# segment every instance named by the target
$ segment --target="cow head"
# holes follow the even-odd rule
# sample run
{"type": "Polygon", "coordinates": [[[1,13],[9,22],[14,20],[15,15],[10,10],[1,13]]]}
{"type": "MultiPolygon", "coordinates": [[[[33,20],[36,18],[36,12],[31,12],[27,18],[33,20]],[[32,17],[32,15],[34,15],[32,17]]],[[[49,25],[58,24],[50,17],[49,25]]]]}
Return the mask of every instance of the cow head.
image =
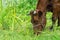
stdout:
{"type": "Polygon", "coordinates": [[[43,13],[39,10],[34,10],[30,11],[31,18],[32,17],[41,17],[43,13]]]}
{"type": "Polygon", "coordinates": [[[31,22],[34,23],[38,23],[39,21],[39,17],[41,17],[43,13],[41,11],[37,10],[34,10],[30,11],[31,18],[31,22]]]}

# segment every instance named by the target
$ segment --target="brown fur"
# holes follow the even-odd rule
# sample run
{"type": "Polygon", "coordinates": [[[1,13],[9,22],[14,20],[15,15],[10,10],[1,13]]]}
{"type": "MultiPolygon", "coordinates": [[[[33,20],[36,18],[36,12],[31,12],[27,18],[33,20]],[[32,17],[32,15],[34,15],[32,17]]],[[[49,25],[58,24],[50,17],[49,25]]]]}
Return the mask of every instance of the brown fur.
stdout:
{"type": "Polygon", "coordinates": [[[58,26],[60,26],[60,0],[53,0],[53,10],[52,21],[52,25],[51,29],[52,29],[54,24],[55,24],[55,23],[58,18],[58,26]]]}
{"type": "Polygon", "coordinates": [[[51,0],[47,0],[47,5],[46,10],[49,11],[53,12],[53,1],[51,0]]]}
{"type": "Polygon", "coordinates": [[[53,12],[52,19],[52,27],[49,29],[52,29],[54,24],[55,24],[55,23],[58,18],[58,26],[60,26],[60,0],[38,0],[36,10],[31,11],[30,13],[31,17],[31,22],[33,25],[33,27],[34,33],[38,35],[40,32],[41,34],[41,32],[46,25],[46,12],[49,11],[53,12]],[[35,11],[36,13],[33,12],[35,11]]]}
{"type": "Polygon", "coordinates": [[[36,10],[34,10],[30,12],[31,18],[31,22],[33,25],[33,27],[34,33],[38,35],[40,32],[41,34],[41,32],[46,25],[46,12],[47,0],[38,0],[38,1],[37,5],[36,10]],[[35,12],[37,13],[34,13],[35,12]]]}

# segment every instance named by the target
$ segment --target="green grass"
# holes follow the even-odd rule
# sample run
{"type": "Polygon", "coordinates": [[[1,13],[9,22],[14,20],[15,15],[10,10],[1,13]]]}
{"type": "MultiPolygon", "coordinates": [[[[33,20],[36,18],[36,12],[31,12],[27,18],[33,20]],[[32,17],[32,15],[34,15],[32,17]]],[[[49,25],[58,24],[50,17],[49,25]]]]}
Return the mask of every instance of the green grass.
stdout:
{"type": "Polygon", "coordinates": [[[51,17],[52,19],[52,13],[51,12],[47,12],[46,16],[47,20],[47,23],[45,28],[41,33],[41,34],[37,36],[33,34],[33,28],[32,30],[33,27],[30,21],[31,17],[30,19],[30,16],[26,15],[31,11],[29,10],[34,10],[36,7],[37,0],[32,1],[34,0],[16,0],[18,1],[14,0],[10,0],[12,1],[6,0],[6,4],[8,5],[5,5],[5,1],[3,0],[4,2],[4,4],[2,4],[2,0],[0,0],[0,40],[60,40],[60,27],[57,27],[57,22],[55,26],[54,24],[54,31],[50,31],[49,29],[52,24],[51,17]],[[3,31],[3,29],[4,29],[4,30],[3,31]]]}
{"type": "MultiPolygon", "coordinates": [[[[0,40],[60,40],[60,32],[59,34],[60,31],[59,30],[53,31],[55,32],[51,31],[47,31],[47,30],[42,32],[39,36],[37,36],[30,33],[32,32],[26,33],[28,32],[22,32],[18,33],[15,31],[13,32],[5,30],[0,30],[0,40]]],[[[27,30],[26,29],[26,31],[27,31],[27,30]]]]}

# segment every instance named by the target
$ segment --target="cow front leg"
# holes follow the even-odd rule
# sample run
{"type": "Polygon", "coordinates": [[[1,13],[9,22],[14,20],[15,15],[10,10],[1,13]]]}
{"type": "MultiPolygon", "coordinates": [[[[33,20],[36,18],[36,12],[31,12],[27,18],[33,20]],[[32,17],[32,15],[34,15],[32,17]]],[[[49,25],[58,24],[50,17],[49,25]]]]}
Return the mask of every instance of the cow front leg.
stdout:
{"type": "Polygon", "coordinates": [[[55,25],[55,23],[57,19],[57,17],[55,16],[53,17],[52,18],[52,27],[51,25],[50,30],[52,30],[54,25],[55,25]]]}

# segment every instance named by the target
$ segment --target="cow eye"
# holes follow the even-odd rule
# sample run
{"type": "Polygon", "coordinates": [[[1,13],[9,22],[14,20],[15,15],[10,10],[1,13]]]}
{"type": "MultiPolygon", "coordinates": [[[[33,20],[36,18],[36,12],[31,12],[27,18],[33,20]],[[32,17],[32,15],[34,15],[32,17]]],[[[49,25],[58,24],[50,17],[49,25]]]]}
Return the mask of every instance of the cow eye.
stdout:
{"type": "Polygon", "coordinates": [[[38,13],[39,17],[41,17],[43,13],[40,11],[38,13]]]}

